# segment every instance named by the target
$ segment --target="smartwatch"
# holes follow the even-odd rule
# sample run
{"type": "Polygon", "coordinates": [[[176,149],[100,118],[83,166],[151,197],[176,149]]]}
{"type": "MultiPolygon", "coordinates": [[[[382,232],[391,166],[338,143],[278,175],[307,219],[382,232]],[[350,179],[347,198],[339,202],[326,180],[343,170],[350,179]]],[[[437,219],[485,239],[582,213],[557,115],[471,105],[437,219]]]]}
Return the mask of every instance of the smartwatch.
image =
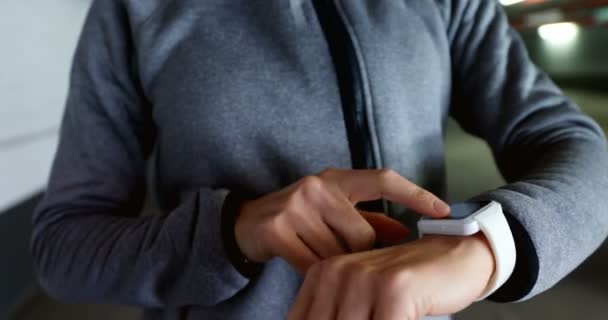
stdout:
{"type": "Polygon", "coordinates": [[[507,221],[503,213],[501,205],[498,202],[493,201],[489,202],[471,202],[459,203],[451,205],[451,212],[448,217],[439,219],[427,218],[422,218],[417,224],[420,237],[426,234],[463,236],[469,236],[481,231],[483,232],[491,247],[495,258],[495,269],[486,289],[478,300],[483,300],[503,285],[511,275],[515,266],[516,256],[515,246],[513,237],[507,221]]]}

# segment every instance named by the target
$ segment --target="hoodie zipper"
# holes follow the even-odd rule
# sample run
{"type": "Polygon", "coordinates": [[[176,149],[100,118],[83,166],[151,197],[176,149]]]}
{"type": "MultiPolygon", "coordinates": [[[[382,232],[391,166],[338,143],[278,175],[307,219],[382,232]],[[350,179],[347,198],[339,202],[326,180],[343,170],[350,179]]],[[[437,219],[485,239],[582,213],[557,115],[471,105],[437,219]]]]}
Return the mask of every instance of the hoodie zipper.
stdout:
{"type": "MultiPolygon", "coordinates": [[[[353,169],[372,169],[378,166],[374,157],[372,140],[366,112],[367,108],[364,90],[364,80],[353,41],[339,12],[334,0],[312,0],[313,4],[325,36],[336,72],[351,155],[353,169]]],[[[384,205],[381,200],[358,204],[358,207],[364,210],[379,212],[384,212],[384,205]]]]}

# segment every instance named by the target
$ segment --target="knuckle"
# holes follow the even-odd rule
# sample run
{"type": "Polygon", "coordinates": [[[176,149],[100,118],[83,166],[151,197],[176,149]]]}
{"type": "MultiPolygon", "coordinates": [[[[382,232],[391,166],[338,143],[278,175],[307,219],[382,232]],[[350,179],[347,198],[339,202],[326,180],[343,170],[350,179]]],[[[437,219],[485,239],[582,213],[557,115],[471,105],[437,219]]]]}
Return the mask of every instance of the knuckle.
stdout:
{"type": "Polygon", "coordinates": [[[321,273],[320,262],[318,262],[311,265],[306,273],[305,278],[306,281],[314,281],[320,277],[321,273]]]}
{"type": "Polygon", "coordinates": [[[334,263],[335,265],[334,260],[336,259],[331,258],[318,262],[320,263],[317,263],[318,268],[321,273],[325,274],[329,272],[333,272],[332,269],[335,268],[334,263]]]}
{"type": "Polygon", "coordinates": [[[367,248],[371,246],[375,243],[376,237],[376,233],[374,229],[370,226],[366,225],[361,228],[361,230],[359,236],[360,243],[363,248],[367,248]]]}
{"type": "Polygon", "coordinates": [[[279,216],[293,216],[298,214],[299,210],[298,211],[301,202],[300,201],[297,196],[293,195],[292,194],[283,204],[281,210],[281,215],[279,216]]]}
{"type": "Polygon", "coordinates": [[[338,257],[333,257],[320,262],[319,267],[321,272],[327,279],[331,279],[336,278],[345,270],[346,265],[343,260],[338,257]]]}
{"type": "Polygon", "coordinates": [[[275,251],[281,248],[285,245],[286,240],[281,231],[286,229],[284,226],[283,218],[276,216],[268,219],[262,226],[260,232],[260,237],[264,243],[267,243],[270,248],[275,251]]]}
{"type": "Polygon", "coordinates": [[[320,264],[322,261],[321,259],[321,261],[311,264],[308,270],[307,269],[306,278],[311,277],[316,274],[318,275],[320,272],[320,264]]]}
{"type": "Polygon", "coordinates": [[[323,178],[327,178],[332,176],[336,174],[338,171],[338,169],[333,167],[329,167],[320,172],[318,176],[323,178]]]}
{"type": "Polygon", "coordinates": [[[379,170],[379,175],[382,180],[391,180],[396,178],[400,176],[399,175],[395,170],[388,168],[384,168],[379,170]]]}
{"type": "Polygon", "coordinates": [[[323,188],[323,181],[320,177],[316,176],[307,176],[301,179],[301,190],[305,196],[311,196],[320,193],[323,188]]]}
{"type": "Polygon", "coordinates": [[[265,242],[272,244],[272,243],[276,243],[277,233],[278,235],[277,229],[278,229],[276,220],[274,217],[273,219],[269,219],[266,223],[264,223],[260,229],[260,238],[265,242]]]}
{"type": "Polygon", "coordinates": [[[374,229],[367,222],[362,222],[356,228],[351,230],[346,236],[346,240],[349,245],[351,250],[356,251],[362,251],[366,250],[370,248],[374,245],[376,238],[376,233],[374,229]]]}
{"type": "Polygon", "coordinates": [[[411,277],[409,270],[400,270],[398,271],[390,270],[383,273],[381,277],[381,281],[386,287],[387,291],[394,294],[398,294],[406,291],[406,289],[409,285],[411,277]]]}
{"type": "Polygon", "coordinates": [[[278,216],[274,216],[269,218],[263,223],[261,233],[262,231],[263,235],[267,235],[272,236],[277,233],[279,221],[279,217],[278,216]]]}
{"type": "Polygon", "coordinates": [[[378,279],[378,275],[375,271],[373,267],[368,264],[357,262],[348,265],[348,273],[350,281],[369,281],[373,282],[378,279]]]}

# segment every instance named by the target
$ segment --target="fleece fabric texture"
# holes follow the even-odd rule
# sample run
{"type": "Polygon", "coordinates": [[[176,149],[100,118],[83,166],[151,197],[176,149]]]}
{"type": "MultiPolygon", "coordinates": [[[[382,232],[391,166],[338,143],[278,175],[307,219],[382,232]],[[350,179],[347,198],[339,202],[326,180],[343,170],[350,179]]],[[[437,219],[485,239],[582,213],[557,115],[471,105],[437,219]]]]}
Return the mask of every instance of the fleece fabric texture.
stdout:
{"type": "MultiPolygon", "coordinates": [[[[47,191],[35,215],[32,249],[41,284],[53,295],[64,300],[127,304],[145,307],[145,319],[283,319],[302,280],[281,258],[268,261],[259,275],[250,279],[241,275],[229,261],[221,240],[221,210],[225,197],[234,189],[260,196],[329,167],[350,168],[351,159],[336,76],[326,40],[311,1],[301,0],[146,0],[97,0],[90,10],[74,59],[69,94],[58,147],[47,191]],[[159,202],[162,214],[140,214],[147,193],[159,202]],[[145,169],[150,161],[155,164],[152,174],[145,169]],[[155,177],[149,188],[145,182],[148,176],[155,177]]],[[[603,134],[529,59],[525,49],[495,0],[335,0],[355,47],[362,76],[374,156],[379,167],[390,168],[440,196],[445,196],[443,131],[447,117],[454,117],[465,130],[487,141],[508,184],[486,192],[475,198],[500,201],[516,228],[520,268],[493,298],[499,302],[527,299],[554,285],[596,249],[608,234],[608,155],[603,134]]],[[[387,213],[411,224],[411,213],[393,204],[387,213]]]]}

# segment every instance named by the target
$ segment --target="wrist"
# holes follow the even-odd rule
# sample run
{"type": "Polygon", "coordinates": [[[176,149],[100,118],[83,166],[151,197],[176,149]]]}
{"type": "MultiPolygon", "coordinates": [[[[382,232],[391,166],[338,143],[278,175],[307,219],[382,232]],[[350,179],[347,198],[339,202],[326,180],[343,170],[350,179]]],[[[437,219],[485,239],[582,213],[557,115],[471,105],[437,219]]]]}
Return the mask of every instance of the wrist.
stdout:
{"type": "Polygon", "coordinates": [[[239,273],[248,278],[254,277],[260,273],[263,265],[253,261],[242,251],[242,247],[239,243],[239,239],[237,239],[237,224],[242,212],[244,205],[250,200],[243,193],[237,192],[231,192],[226,198],[222,210],[222,235],[225,251],[232,264],[239,273]]]}
{"type": "Polygon", "coordinates": [[[494,269],[486,288],[477,301],[483,300],[501,287],[511,275],[513,271],[517,256],[515,248],[513,236],[500,204],[493,201],[495,210],[487,210],[475,217],[479,224],[481,232],[478,232],[478,236],[482,237],[489,246],[491,254],[494,260],[494,269]]]}
{"type": "MultiPolygon", "coordinates": [[[[513,236],[500,204],[495,201],[488,202],[471,202],[452,205],[454,219],[420,219],[418,225],[421,236],[433,234],[468,236],[470,243],[477,243],[479,248],[485,248],[485,252],[488,252],[487,247],[491,247],[489,251],[494,259],[494,271],[484,291],[479,300],[484,299],[502,286],[511,275],[516,261],[516,253],[513,236]]],[[[484,252],[484,250],[475,250],[479,252],[484,252]]]]}
{"type": "Polygon", "coordinates": [[[259,251],[260,253],[259,246],[255,242],[255,238],[251,235],[255,233],[252,226],[251,219],[248,219],[248,204],[254,201],[250,200],[242,200],[237,209],[236,217],[232,226],[232,230],[236,244],[243,257],[249,261],[260,263],[264,262],[264,259],[256,258],[260,256],[259,251]]]}
{"type": "Polygon", "coordinates": [[[479,232],[469,237],[469,241],[474,243],[478,259],[479,264],[484,267],[484,270],[488,270],[487,275],[486,284],[490,286],[490,281],[496,271],[496,262],[492,247],[489,241],[483,232],[479,232]]]}
{"type": "Polygon", "coordinates": [[[480,252],[484,252],[491,261],[492,259],[492,266],[494,266],[494,257],[491,245],[487,238],[483,232],[479,232],[475,234],[469,237],[468,236],[469,240],[475,242],[480,251],[480,252]]]}

